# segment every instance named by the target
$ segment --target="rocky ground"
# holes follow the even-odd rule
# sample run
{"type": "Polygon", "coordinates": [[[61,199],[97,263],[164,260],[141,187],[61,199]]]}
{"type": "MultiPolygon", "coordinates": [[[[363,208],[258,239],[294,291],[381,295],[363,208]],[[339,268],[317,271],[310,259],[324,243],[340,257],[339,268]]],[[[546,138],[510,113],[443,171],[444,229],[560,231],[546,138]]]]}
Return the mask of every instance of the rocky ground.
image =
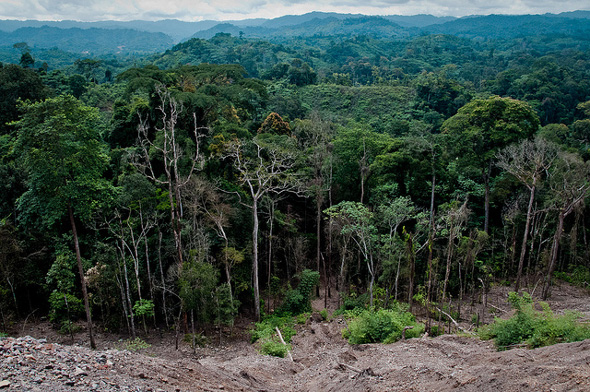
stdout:
{"type": "MultiPolygon", "coordinates": [[[[412,339],[388,345],[374,344],[350,346],[340,335],[346,321],[337,318],[327,322],[316,317],[300,327],[300,331],[293,339],[293,361],[260,355],[244,338],[199,349],[195,352],[185,345],[176,352],[172,336],[145,336],[151,347],[132,352],[127,350],[111,335],[98,335],[99,350],[92,351],[83,344],[84,334],[76,335],[81,344],[72,345],[56,343],[70,338],[57,335],[45,324],[31,324],[23,330],[34,337],[4,338],[0,340],[0,391],[278,391],[479,391],[590,391],[590,341],[556,345],[535,350],[517,349],[498,353],[491,343],[465,335],[446,335],[435,338],[412,339]]],[[[590,316],[590,303],[587,292],[563,284],[553,294],[550,304],[557,313],[565,309],[574,309],[590,316]]],[[[497,309],[491,308],[498,315],[510,310],[505,300],[508,289],[496,288],[488,298],[497,309]]]]}

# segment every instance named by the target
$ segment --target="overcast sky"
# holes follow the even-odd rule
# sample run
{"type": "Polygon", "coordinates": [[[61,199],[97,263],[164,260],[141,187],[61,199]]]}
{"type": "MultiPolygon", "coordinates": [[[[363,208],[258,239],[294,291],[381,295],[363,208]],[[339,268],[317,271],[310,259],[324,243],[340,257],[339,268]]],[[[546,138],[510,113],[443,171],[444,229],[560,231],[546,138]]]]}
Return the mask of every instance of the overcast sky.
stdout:
{"type": "Polygon", "coordinates": [[[461,16],[477,14],[527,14],[556,13],[590,8],[587,0],[406,0],[227,0],[0,0],[0,19],[76,20],[83,21],[112,20],[156,20],[172,18],[188,21],[195,21],[211,19],[218,20],[257,18],[272,18],[284,15],[302,14],[313,11],[348,13],[358,13],[372,15],[403,15],[430,14],[438,16],[461,16]]]}

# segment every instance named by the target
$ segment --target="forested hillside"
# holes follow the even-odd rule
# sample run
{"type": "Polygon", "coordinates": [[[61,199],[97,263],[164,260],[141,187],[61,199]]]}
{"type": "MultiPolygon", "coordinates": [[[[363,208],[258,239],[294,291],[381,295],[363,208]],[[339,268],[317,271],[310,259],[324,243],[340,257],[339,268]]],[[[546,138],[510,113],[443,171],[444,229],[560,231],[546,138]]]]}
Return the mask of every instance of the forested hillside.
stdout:
{"type": "Polygon", "coordinates": [[[85,320],[92,340],[92,328],[126,332],[133,337],[155,326],[196,331],[231,324],[238,315],[257,321],[269,315],[296,315],[310,310],[310,297],[337,298],[343,309],[422,309],[433,335],[436,321],[473,317],[460,308],[462,303],[484,301],[492,284],[549,295],[556,277],[586,287],[590,279],[589,222],[585,212],[590,181],[590,82],[589,19],[543,16],[465,18],[443,22],[422,16],[410,27],[400,20],[360,16],[312,18],[290,27],[261,24],[255,31],[281,30],[281,34],[253,39],[242,26],[235,36],[222,32],[208,39],[194,38],[172,46],[165,36],[134,32],[116,42],[102,30],[83,30],[87,40],[120,45],[151,43],[160,36],[163,53],[141,57],[94,56],[68,57],[73,48],[56,41],[60,67],[38,61],[35,41],[17,43],[12,49],[16,64],[3,63],[0,68],[0,330],[30,315],[45,316],[66,334],[75,326],[72,321],[85,320]]]}

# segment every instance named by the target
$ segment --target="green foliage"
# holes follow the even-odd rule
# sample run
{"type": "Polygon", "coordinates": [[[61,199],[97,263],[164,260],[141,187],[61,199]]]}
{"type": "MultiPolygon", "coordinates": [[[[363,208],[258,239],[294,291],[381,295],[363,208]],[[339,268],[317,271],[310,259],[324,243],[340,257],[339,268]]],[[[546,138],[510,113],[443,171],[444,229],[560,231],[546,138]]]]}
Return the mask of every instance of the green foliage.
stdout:
{"type": "Polygon", "coordinates": [[[237,314],[240,302],[237,300],[232,300],[231,288],[229,284],[225,283],[216,287],[215,292],[215,303],[213,311],[215,324],[232,325],[234,319],[237,314]]]}
{"type": "Polygon", "coordinates": [[[76,263],[75,255],[70,250],[61,248],[56,253],[56,258],[46,276],[46,283],[51,287],[55,288],[61,292],[71,292],[74,287],[76,277],[74,270],[76,263]]]}
{"type": "Polygon", "coordinates": [[[134,339],[120,340],[118,344],[115,344],[115,348],[118,350],[127,350],[132,352],[136,352],[150,347],[152,346],[139,337],[137,337],[134,339]]]}
{"type": "Polygon", "coordinates": [[[570,273],[559,271],[555,272],[554,275],[556,278],[572,284],[577,286],[586,288],[590,287],[590,269],[585,266],[575,266],[570,273]]]}
{"type": "Polygon", "coordinates": [[[286,356],[288,352],[291,348],[290,344],[284,345],[282,342],[274,340],[267,340],[262,343],[260,349],[261,354],[274,356],[282,358],[286,356]]]}
{"type": "Polygon", "coordinates": [[[290,348],[290,342],[292,337],[296,334],[294,317],[290,316],[285,316],[281,317],[273,315],[266,318],[262,321],[255,324],[255,328],[250,331],[252,344],[258,341],[259,349],[262,354],[276,356],[284,358],[290,348]],[[284,340],[287,345],[283,345],[276,331],[276,327],[279,329],[284,340]]]}
{"type": "Polygon", "coordinates": [[[272,339],[276,332],[275,328],[279,328],[286,343],[290,342],[292,337],[296,334],[295,323],[293,316],[281,316],[271,315],[264,319],[263,321],[255,323],[255,328],[250,331],[251,335],[251,342],[254,343],[260,340],[266,341],[267,340],[272,339]]]}
{"type": "Polygon", "coordinates": [[[203,321],[209,320],[214,299],[215,290],[218,280],[219,271],[212,265],[208,263],[194,260],[191,259],[183,264],[178,282],[180,290],[179,295],[183,302],[183,307],[187,310],[192,310],[196,312],[196,316],[203,321]]]}
{"type": "Polygon", "coordinates": [[[581,316],[578,312],[567,312],[561,316],[555,316],[546,303],[541,303],[542,311],[534,310],[534,304],[530,296],[526,293],[519,297],[516,293],[510,293],[509,301],[516,310],[516,314],[508,320],[496,319],[494,323],[481,329],[479,334],[482,339],[494,339],[497,350],[504,350],[523,345],[532,348],[547,346],[558,343],[579,341],[590,338],[590,326],[577,322],[581,316]]]}
{"type": "Polygon", "coordinates": [[[319,282],[319,272],[310,270],[304,270],[301,274],[300,282],[297,288],[287,292],[283,303],[280,308],[275,312],[278,314],[293,315],[298,315],[302,313],[311,311],[311,296],[313,289],[319,282]]]}
{"type": "Polygon", "coordinates": [[[54,323],[61,324],[76,320],[84,314],[84,308],[82,300],[71,294],[67,294],[56,290],[50,294],[49,299],[50,312],[49,313],[49,320],[54,323]]]}
{"type": "Polygon", "coordinates": [[[322,309],[319,313],[323,320],[328,321],[329,321],[330,316],[327,310],[326,309],[322,309]]]}
{"type": "Polygon", "coordinates": [[[58,332],[63,335],[67,335],[76,333],[81,331],[82,329],[79,325],[69,320],[62,320],[60,323],[60,327],[58,332]]]}
{"type": "Polygon", "coordinates": [[[304,313],[299,314],[296,316],[296,320],[297,324],[305,324],[309,318],[311,313],[310,312],[306,312],[304,313]]]}
{"type": "Polygon", "coordinates": [[[144,316],[149,317],[153,317],[154,315],[154,304],[152,300],[142,299],[137,301],[136,302],[133,306],[133,311],[135,315],[135,316],[140,317],[144,316]]]}
{"type": "Polygon", "coordinates": [[[29,190],[19,199],[19,207],[23,213],[21,219],[34,214],[41,216],[48,227],[58,220],[71,208],[75,214],[83,220],[89,219],[92,213],[111,191],[110,185],[103,176],[109,159],[99,133],[100,128],[97,109],[85,106],[72,96],[60,96],[36,103],[22,103],[21,107],[23,114],[20,120],[14,123],[18,129],[18,136],[15,149],[21,157],[23,166],[29,174],[29,190]]]}
{"type": "Polygon", "coordinates": [[[401,339],[404,327],[410,326],[414,328],[406,330],[406,338],[418,337],[424,330],[424,325],[416,322],[413,315],[399,307],[395,309],[367,310],[362,311],[358,316],[352,318],[348,323],[348,328],[343,331],[343,336],[349,343],[354,344],[374,343],[378,342],[387,343],[391,343],[401,339]]]}
{"type": "Polygon", "coordinates": [[[358,309],[361,310],[366,308],[369,301],[369,297],[368,293],[364,293],[360,295],[355,294],[357,293],[352,292],[347,296],[343,296],[342,301],[342,306],[337,310],[336,314],[341,314],[347,311],[358,309]]]}

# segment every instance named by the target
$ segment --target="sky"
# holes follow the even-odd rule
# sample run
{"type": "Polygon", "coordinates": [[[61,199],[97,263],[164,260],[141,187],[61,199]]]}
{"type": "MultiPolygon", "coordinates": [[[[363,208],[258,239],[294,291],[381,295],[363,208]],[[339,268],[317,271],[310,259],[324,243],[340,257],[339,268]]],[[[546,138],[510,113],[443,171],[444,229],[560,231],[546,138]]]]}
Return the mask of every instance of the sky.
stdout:
{"type": "Polygon", "coordinates": [[[346,13],[356,13],[370,15],[405,15],[428,14],[439,16],[453,16],[503,14],[530,14],[557,13],[581,9],[590,10],[587,0],[423,0],[257,0],[0,0],[0,19],[72,20],[85,21],[112,20],[148,20],[177,19],[187,21],[216,20],[237,20],[255,18],[273,18],[284,15],[296,15],[314,11],[346,13]]]}

